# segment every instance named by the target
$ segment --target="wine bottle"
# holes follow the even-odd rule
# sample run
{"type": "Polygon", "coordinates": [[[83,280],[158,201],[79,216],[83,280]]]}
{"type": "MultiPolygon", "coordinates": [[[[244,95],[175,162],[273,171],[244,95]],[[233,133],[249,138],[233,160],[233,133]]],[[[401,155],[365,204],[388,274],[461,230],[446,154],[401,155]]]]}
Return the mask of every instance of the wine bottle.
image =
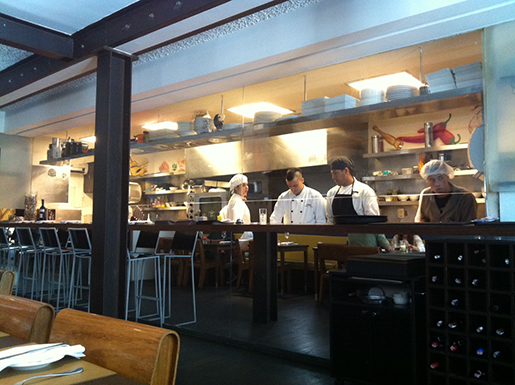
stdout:
{"type": "Polygon", "coordinates": [[[440,341],[434,341],[431,343],[431,347],[434,349],[438,349],[438,350],[443,348],[443,343],[440,341]]]}
{"type": "Polygon", "coordinates": [[[436,322],[436,326],[439,328],[443,326],[444,322],[443,320],[439,320],[436,322]]]}
{"type": "Polygon", "coordinates": [[[478,333],[482,333],[484,331],[484,327],[483,326],[479,326],[476,328],[476,332],[478,333]]]}
{"type": "Polygon", "coordinates": [[[454,321],[450,322],[449,321],[448,326],[449,328],[454,329],[458,328],[461,323],[461,320],[460,322],[454,321]]]}
{"type": "Polygon", "coordinates": [[[486,372],[481,370],[476,370],[473,375],[474,375],[475,378],[479,379],[485,376],[486,376],[486,372]]]}
{"type": "Polygon", "coordinates": [[[464,258],[463,259],[463,255],[458,255],[458,257],[456,258],[458,262],[462,262],[464,258]]]}
{"type": "Polygon", "coordinates": [[[457,285],[461,285],[462,283],[462,279],[458,277],[456,277],[454,281],[457,285]]]}
{"type": "Polygon", "coordinates": [[[495,359],[497,359],[501,357],[501,351],[497,350],[498,351],[494,351],[492,354],[492,357],[495,359]]]}
{"type": "Polygon", "coordinates": [[[38,220],[47,220],[48,211],[44,204],[44,199],[42,199],[42,204],[39,210],[38,220]]]}
{"type": "Polygon", "coordinates": [[[456,299],[452,299],[450,302],[451,306],[458,307],[460,305],[460,301],[459,300],[455,298],[456,299]]]}
{"type": "Polygon", "coordinates": [[[477,287],[481,284],[480,283],[479,279],[475,278],[471,281],[471,284],[476,287],[477,287]]]}
{"type": "Polygon", "coordinates": [[[437,283],[438,281],[438,277],[439,276],[435,275],[431,277],[431,281],[434,283],[437,283]]]}
{"type": "Polygon", "coordinates": [[[440,366],[439,362],[433,362],[430,364],[430,368],[434,370],[435,369],[436,369],[440,366]]]}
{"type": "Polygon", "coordinates": [[[484,349],[482,348],[478,348],[476,351],[476,355],[481,356],[484,354],[484,349]]]}
{"type": "Polygon", "coordinates": [[[503,328],[499,328],[496,330],[496,334],[500,336],[504,335],[505,333],[505,329],[503,328]]]}
{"type": "Polygon", "coordinates": [[[459,349],[465,345],[463,344],[465,344],[463,340],[459,339],[460,340],[455,341],[450,344],[449,349],[450,351],[455,352],[459,350],[461,350],[459,349]]]}
{"type": "Polygon", "coordinates": [[[490,308],[492,312],[500,312],[502,308],[501,307],[501,306],[497,304],[492,304],[490,308]]]}
{"type": "Polygon", "coordinates": [[[435,254],[434,257],[435,260],[439,261],[441,258],[442,257],[438,254],[435,254]]]}

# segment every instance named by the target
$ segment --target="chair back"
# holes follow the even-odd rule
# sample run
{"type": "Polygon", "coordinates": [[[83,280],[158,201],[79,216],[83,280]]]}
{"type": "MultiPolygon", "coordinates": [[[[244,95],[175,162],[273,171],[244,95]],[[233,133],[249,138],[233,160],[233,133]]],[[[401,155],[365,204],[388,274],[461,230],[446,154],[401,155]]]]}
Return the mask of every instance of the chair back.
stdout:
{"type": "Polygon", "coordinates": [[[350,245],[328,243],[318,242],[318,255],[320,266],[320,271],[323,275],[327,270],[325,263],[326,260],[333,260],[338,262],[339,267],[344,267],[348,257],[356,255],[371,255],[380,253],[380,247],[374,247],[350,245]]]}
{"type": "Polygon", "coordinates": [[[141,253],[153,253],[157,252],[158,244],[159,233],[157,232],[140,231],[135,247],[133,252],[136,253],[140,252],[141,253]]]}
{"type": "Polygon", "coordinates": [[[39,228],[43,245],[45,249],[55,249],[60,250],[61,248],[59,237],[56,228],[39,228]]]}
{"type": "Polygon", "coordinates": [[[114,371],[121,375],[139,382],[152,385],[173,385],[175,381],[180,345],[179,337],[176,332],[158,327],[103,316],[70,309],[64,309],[57,314],[50,338],[50,342],[63,342],[71,345],[80,344],[85,347],[85,355],[84,360],[114,371]]]}
{"type": "Polygon", "coordinates": [[[16,296],[0,294],[0,330],[13,336],[31,342],[40,343],[44,343],[48,342],[55,313],[54,307],[49,304],[44,303],[16,296]]]}
{"type": "Polygon", "coordinates": [[[91,253],[91,244],[87,228],[68,228],[69,237],[71,244],[73,252],[91,253]]]}
{"type": "Polygon", "coordinates": [[[18,227],[15,231],[19,246],[24,247],[32,248],[34,249],[36,248],[36,244],[33,237],[31,229],[27,227],[18,227]]]}
{"type": "Polygon", "coordinates": [[[238,264],[249,264],[251,259],[251,247],[252,243],[253,243],[251,239],[247,239],[243,240],[236,240],[237,249],[236,256],[236,260],[238,264]],[[249,259],[245,259],[245,253],[249,253],[249,259]]]}
{"type": "Polygon", "coordinates": [[[174,235],[170,251],[170,254],[173,253],[177,254],[181,252],[187,254],[195,255],[194,254],[197,243],[198,236],[198,232],[182,232],[176,231],[174,235]]]}
{"type": "Polygon", "coordinates": [[[9,270],[5,270],[0,268],[0,294],[7,295],[11,295],[13,290],[15,280],[15,276],[13,271],[9,270]]]}

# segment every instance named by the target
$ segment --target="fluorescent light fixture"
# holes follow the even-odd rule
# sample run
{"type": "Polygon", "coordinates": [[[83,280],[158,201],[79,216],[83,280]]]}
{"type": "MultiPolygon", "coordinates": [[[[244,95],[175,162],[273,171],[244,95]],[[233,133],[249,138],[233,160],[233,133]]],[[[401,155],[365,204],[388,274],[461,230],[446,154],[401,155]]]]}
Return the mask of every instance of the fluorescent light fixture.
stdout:
{"type": "Polygon", "coordinates": [[[179,125],[175,122],[167,121],[162,121],[164,122],[152,123],[148,123],[142,126],[144,129],[151,130],[169,129],[173,130],[177,130],[179,125]]]}
{"type": "Polygon", "coordinates": [[[94,143],[96,142],[96,136],[88,136],[90,137],[86,137],[80,138],[80,140],[85,142],[94,143]]]}
{"type": "Polygon", "coordinates": [[[283,115],[291,114],[293,111],[283,108],[267,102],[258,102],[260,103],[248,104],[232,108],[228,108],[228,110],[235,113],[243,116],[247,118],[253,119],[256,112],[265,111],[272,111],[280,113],[283,115]]]}
{"type": "Polygon", "coordinates": [[[386,90],[389,86],[398,85],[402,85],[413,86],[418,88],[424,84],[407,72],[401,72],[399,73],[377,77],[346,83],[350,86],[360,91],[366,88],[379,89],[386,90]]]}

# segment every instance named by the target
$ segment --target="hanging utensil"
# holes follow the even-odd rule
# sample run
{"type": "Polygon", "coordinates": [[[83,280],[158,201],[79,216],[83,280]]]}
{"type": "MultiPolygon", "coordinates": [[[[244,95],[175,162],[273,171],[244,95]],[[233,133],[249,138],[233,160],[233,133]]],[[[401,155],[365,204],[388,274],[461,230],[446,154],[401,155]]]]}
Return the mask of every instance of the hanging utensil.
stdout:
{"type": "Polygon", "coordinates": [[[223,94],[221,97],[221,113],[214,116],[214,124],[217,130],[221,130],[223,127],[225,117],[224,113],[224,109],[223,94]]]}

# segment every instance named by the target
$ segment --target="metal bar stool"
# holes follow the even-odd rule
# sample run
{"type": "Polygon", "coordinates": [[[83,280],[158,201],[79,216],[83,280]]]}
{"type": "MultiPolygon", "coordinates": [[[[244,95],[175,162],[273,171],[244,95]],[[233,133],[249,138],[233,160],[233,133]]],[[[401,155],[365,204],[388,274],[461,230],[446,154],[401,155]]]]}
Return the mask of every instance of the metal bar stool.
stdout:
{"type": "Polygon", "coordinates": [[[38,247],[30,228],[26,227],[18,227],[15,231],[18,244],[19,256],[17,270],[19,276],[15,291],[15,295],[17,296],[21,293],[22,296],[27,296],[26,283],[31,281],[30,299],[39,299],[41,294],[39,289],[41,282],[41,263],[42,249],[38,247]]]}
{"type": "Polygon", "coordinates": [[[171,318],[172,309],[172,260],[177,258],[190,259],[192,293],[193,315],[193,319],[194,320],[176,324],[176,326],[191,324],[196,322],[196,297],[195,288],[194,265],[194,258],[196,245],[199,238],[199,232],[182,232],[176,231],[171,245],[171,249],[163,255],[162,291],[164,296],[164,299],[162,303],[163,307],[162,311],[164,319],[171,318]],[[168,314],[166,311],[166,305],[168,302],[168,314]]]}
{"type": "Polygon", "coordinates": [[[162,301],[160,261],[159,256],[155,253],[158,243],[159,233],[140,231],[134,250],[131,252],[127,250],[127,275],[126,298],[126,307],[125,318],[127,321],[129,312],[134,312],[136,323],[139,319],[154,320],[159,320],[161,326],[163,324],[162,301]],[[154,293],[150,294],[148,290],[144,290],[144,283],[146,268],[148,262],[152,263],[152,267],[154,276],[154,293]],[[156,308],[156,312],[151,314],[141,315],[141,306],[142,300],[155,302],[156,308]],[[134,287],[134,309],[129,309],[130,291],[130,286],[132,278],[134,287]]]}
{"type": "Polygon", "coordinates": [[[14,270],[15,266],[15,253],[18,248],[9,238],[7,229],[4,227],[0,227],[0,268],[4,268],[10,270],[14,270]]]}
{"type": "Polygon", "coordinates": [[[40,228],[40,232],[43,245],[43,259],[42,268],[41,291],[41,301],[44,301],[45,285],[47,286],[47,302],[49,303],[55,300],[55,309],[57,313],[61,307],[66,307],[68,304],[71,273],[71,268],[72,252],[66,249],[62,249],[57,229],[55,228],[40,228]],[[47,274],[47,278],[45,280],[45,274],[47,274]]]}
{"type": "Polygon", "coordinates": [[[68,307],[73,308],[79,307],[86,308],[90,313],[91,281],[91,244],[87,228],[68,228],[69,238],[73,254],[73,259],[70,283],[68,307]],[[84,291],[87,291],[87,298],[84,302],[78,303],[78,301],[82,301],[84,296],[84,291]]]}

